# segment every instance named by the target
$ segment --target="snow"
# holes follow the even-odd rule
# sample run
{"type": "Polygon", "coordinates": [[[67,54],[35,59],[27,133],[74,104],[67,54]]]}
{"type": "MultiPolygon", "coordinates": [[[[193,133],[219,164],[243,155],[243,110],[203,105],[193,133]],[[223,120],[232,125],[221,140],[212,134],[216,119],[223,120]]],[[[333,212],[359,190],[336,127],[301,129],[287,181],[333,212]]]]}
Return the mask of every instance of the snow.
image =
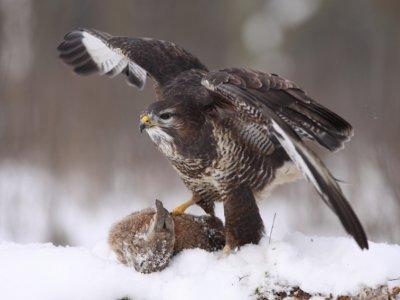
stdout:
{"type": "Polygon", "coordinates": [[[50,244],[19,244],[4,242],[0,245],[0,298],[5,299],[119,299],[123,297],[134,299],[236,299],[255,298],[255,289],[262,290],[276,289],[280,286],[298,286],[303,290],[310,293],[354,294],[364,286],[375,287],[388,281],[400,277],[400,246],[370,242],[370,251],[361,251],[352,239],[332,237],[309,237],[299,233],[287,235],[279,241],[268,242],[268,238],[264,238],[259,245],[248,245],[227,257],[221,257],[221,252],[209,253],[199,249],[187,250],[174,257],[169,266],[164,271],[145,275],[119,264],[105,242],[97,243],[92,249],[81,247],[57,247],[50,244]]]}

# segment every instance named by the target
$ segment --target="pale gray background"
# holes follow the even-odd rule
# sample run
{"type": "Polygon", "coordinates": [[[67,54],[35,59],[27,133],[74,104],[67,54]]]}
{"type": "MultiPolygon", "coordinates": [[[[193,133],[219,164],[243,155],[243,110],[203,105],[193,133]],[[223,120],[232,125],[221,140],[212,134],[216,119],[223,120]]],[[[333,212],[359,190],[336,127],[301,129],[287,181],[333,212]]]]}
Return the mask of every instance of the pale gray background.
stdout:
{"type": "MultiPolygon", "coordinates": [[[[400,97],[400,1],[370,0],[330,1],[326,0],[222,1],[104,1],[0,0],[0,241],[33,242],[51,241],[57,244],[92,245],[99,239],[104,239],[111,223],[130,211],[150,206],[158,196],[170,209],[190,196],[169,164],[137,128],[139,113],[155,98],[150,83],[143,93],[127,86],[122,78],[77,77],[57,57],[56,47],[66,32],[81,27],[93,27],[116,35],[145,36],[174,41],[195,54],[211,69],[229,66],[248,66],[280,74],[297,82],[320,102],[348,119],[355,126],[355,137],[342,152],[333,154],[317,149],[337,177],[347,182],[342,186],[366,228],[371,240],[400,243],[400,97]]],[[[260,204],[266,226],[270,228],[272,215],[277,211],[276,238],[288,231],[298,230],[307,234],[340,235],[344,233],[339,223],[306,182],[302,181],[278,189],[260,204]]]]}

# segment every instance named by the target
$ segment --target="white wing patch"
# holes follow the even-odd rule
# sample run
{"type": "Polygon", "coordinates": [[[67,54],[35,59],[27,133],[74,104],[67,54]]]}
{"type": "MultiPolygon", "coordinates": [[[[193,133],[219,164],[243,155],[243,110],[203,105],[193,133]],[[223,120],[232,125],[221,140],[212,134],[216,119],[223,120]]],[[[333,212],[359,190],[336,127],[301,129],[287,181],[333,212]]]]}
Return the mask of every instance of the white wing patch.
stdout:
{"type": "Polygon", "coordinates": [[[127,57],[122,53],[121,49],[117,48],[112,48],[99,38],[89,33],[90,32],[83,31],[82,34],[83,35],[82,42],[91,58],[97,66],[101,75],[107,74],[108,76],[113,77],[119,74],[128,66],[129,68],[129,73],[138,79],[142,83],[140,87],[143,87],[147,76],[147,72],[141,67],[127,57]]]}
{"type": "Polygon", "coordinates": [[[86,49],[89,54],[98,67],[101,75],[103,75],[109,72],[114,68],[119,65],[120,65],[121,70],[127,66],[128,60],[121,54],[117,52],[121,52],[117,50],[112,50],[102,41],[98,38],[86,32],[82,32],[83,36],[82,42],[86,49]]]}
{"type": "Polygon", "coordinates": [[[279,134],[275,135],[280,143],[287,153],[293,162],[309,181],[313,184],[320,194],[324,195],[321,189],[314,176],[301,155],[296,149],[296,147],[291,139],[279,125],[271,118],[273,129],[279,134]]]}
{"type": "MultiPolygon", "coordinates": [[[[144,86],[145,80],[146,82],[147,73],[145,70],[135,63],[131,61],[129,63],[129,72],[134,74],[135,77],[140,79],[141,82],[143,82],[142,88],[144,86]]],[[[129,81],[128,82],[129,84],[129,81]]]]}

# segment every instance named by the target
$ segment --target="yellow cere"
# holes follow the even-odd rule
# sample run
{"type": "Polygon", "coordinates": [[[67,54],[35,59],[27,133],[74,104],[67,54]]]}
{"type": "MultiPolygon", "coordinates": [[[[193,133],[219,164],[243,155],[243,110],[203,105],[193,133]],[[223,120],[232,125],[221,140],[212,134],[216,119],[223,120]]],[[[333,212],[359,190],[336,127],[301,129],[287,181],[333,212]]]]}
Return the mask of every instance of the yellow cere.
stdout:
{"type": "Polygon", "coordinates": [[[150,119],[151,118],[147,115],[143,115],[140,120],[142,123],[149,123],[150,119]]]}

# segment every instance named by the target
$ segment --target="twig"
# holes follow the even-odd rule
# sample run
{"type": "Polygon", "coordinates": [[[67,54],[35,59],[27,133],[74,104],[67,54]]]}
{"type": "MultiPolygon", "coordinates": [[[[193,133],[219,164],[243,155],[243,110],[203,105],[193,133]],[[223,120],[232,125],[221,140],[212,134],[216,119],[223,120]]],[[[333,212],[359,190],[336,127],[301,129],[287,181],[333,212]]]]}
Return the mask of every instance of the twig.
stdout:
{"type": "Polygon", "coordinates": [[[275,222],[276,217],[276,213],[275,211],[273,218],[272,224],[269,236],[269,245],[271,242],[271,238],[275,222]]]}
{"type": "Polygon", "coordinates": [[[400,277],[396,277],[398,278],[391,278],[387,280],[389,281],[395,281],[400,280],[400,277]]]}
{"type": "Polygon", "coordinates": [[[245,278],[248,277],[249,277],[249,275],[246,275],[239,277],[239,281],[240,281],[245,278]]]}

